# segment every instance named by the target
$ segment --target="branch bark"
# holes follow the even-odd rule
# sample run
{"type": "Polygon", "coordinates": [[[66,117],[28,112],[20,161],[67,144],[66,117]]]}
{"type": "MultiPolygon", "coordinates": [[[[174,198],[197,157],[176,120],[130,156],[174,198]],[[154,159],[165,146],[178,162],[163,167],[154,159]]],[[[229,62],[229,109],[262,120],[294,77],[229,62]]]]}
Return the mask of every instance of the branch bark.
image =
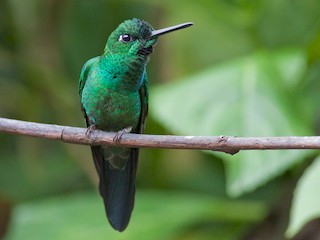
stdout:
{"type": "Polygon", "coordinates": [[[129,133],[125,133],[121,138],[119,142],[115,144],[113,140],[116,134],[115,132],[106,132],[98,130],[94,130],[90,135],[86,134],[87,128],[82,128],[38,123],[2,118],[0,118],[0,132],[4,133],[8,133],[62,141],[68,143],[90,145],[114,145],[126,147],[151,148],[189,149],[221,151],[230,154],[234,154],[241,150],[294,149],[320,149],[320,137],[316,136],[310,136],[266,137],[246,137],[224,136],[184,136],[162,135],[137,134],[129,133]]]}

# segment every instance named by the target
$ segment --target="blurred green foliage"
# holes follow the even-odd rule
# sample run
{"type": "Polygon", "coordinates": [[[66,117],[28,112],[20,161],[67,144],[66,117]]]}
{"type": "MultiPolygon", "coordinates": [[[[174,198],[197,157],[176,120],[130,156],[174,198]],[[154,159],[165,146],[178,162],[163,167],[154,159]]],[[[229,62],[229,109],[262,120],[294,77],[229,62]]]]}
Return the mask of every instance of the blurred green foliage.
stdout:
{"type": "MultiPolygon", "coordinates": [[[[317,135],[320,129],[320,111],[318,106],[320,83],[320,4],[318,0],[203,0],[193,1],[99,0],[95,1],[77,0],[28,0],[5,0],[0,2],[0,117],[75,126],[84,126],[77,90],[79,73],[85,60],[101,54],[108,36],[122,20],[134,17],[142,18],[158,28],[188,21],[194,21],[195,27],[160,38],[148,67],[150,90],[150,114],[147,125],[147,133],[159,133],[205,135],[217,135],[224,134],[244,136],[317,135]]],[[[288,223],[290,204],[295,183],[316,153],[309,151],[288,152],[284,151],[244,153],[232,157],[224,155],[213,155],[195,151],[142,149],[137,184],[139,191],[133,217],[128,230],[123,236],[115,233],[109,228],[104,217],[102,202],[97,192],[90,194],[97,181],[88,147],[64,144],[45,140],[0,134],[0,200],[8,202],[4,207],[14,206],[9,229],[9,239],[41,239],[50,235],[51,228],[57,233],[52,239],[73,239],[85,236],[136,239],[144,234],[152,239],[284,239],[284,233],[288,223]],[[226,187],[230,195],[243,195],[231,201],[226,193],[226,187]],[[268,218],[269,212],[275,219],[268,218]]],[[[298,219],[290,230],[291,237],[298,232],[307,220],[297,214],[298,210],[292,216],[298,219]]],[[[297,200],[300,210],[314,197],[309,191],[307,199],[297,200]]],[[[309,187],[304,181],[298,187],[303,194],[303,186],[309,187]]],[[[303,177],[315,181],[311,170],[312,177],[303,177]]]]}
{"type": "Polygon", "coordinates": [[[318,156],[310,167],[306,170],[304,174],[299,181],[294,193],[295,197],[292,204],[291,216],[289,226],[287,230],[287,235],[292,236],[298,232],[302,228],[305,223],[314,219],[320,216],[320,207],[318,203],[320,202],[319,186],[320,176],[319,178],[320,164],[320,157],[318,156]]]}
{"type": "MultiPolygon", "coordinates": [[[[173,84],[171,83],[157,87],[155,91],[151,93],[151,112],[169,129],[181,134],[253,136],[281,136],[310,135],[312,131],[309,120],[306,115],[302,115],[304,108],[299,109],[301,99],[295,98],[296,92],[292,90],[305,71],[306,60],[302,51],[291,49],[274,53],[262,51],[231,62],[227,62],[182,81],[173,84]]],[[[228,155],[220,156],[226,160],[226,170],[228,183],[227,187],[230,194],[234,196],[250,191],[291,167],[295,162],[303,160],[312,151],[290,151],[242,151],[234,156],[228,155]]]]}
{"type": "Polygon", "coordinates": [[[146,239],[179,239],[189,227],[200,228],[194,223],[215,220],[221,222],[220,228],[212,229],[211,232],[222,237],[218,239],[236,239],[235,236],[243,231],[240,224],[235,224],[231,222],[253,222],[260,219],[265,210],[262,204],[253,201],[247,202],[226,201],[201,194],[196,195],[185,193],[179,193],[164,191],[154,191],[142,192],[138,191],[135,208],[136,210],[132,217],[132,222],[126,231],[120,234],[107,225],[103,207],[96,199],[96,193],[82,193],[71,196],[65,196],[62,198],[51,198],[43,201],[26,204],[17,208],[13,230],[8,239],[86,239],[90,238],[95,239],[99,239],[106,235],[110,239],[141,239],[141,234],[146,239]],[[170,204],[162,204],[169,200],[170,204]],[[168,217],[168,213],[175,217],[168,217]]]}

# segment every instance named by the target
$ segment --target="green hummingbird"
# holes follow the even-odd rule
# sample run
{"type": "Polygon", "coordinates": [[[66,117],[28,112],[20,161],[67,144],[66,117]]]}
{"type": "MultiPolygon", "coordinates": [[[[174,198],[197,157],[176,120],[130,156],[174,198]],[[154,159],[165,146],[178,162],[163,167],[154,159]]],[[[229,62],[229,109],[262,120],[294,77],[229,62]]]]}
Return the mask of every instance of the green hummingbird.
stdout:
{"type": "Polygon", "coordinates": [[[124,132],[143,133],[148,109],[148,86],[146,70],[147,63],[159,36],[177,30],[189,27],[193,23],[186,23],[158,30],[154,30],[150,24],[137,18],[133,18],[120,24],[109,37],[102,55],[88,60],[83,67],[80,76],[78,89],[80,95],[82,108],[88,129],[88,134],[94,129],[117,132],[114,142],[114,146],[91,146],[94,164],[99,177],[99,191],[104,203],[107,217],[113,228],[121,232],[127,228],[134,205],[135,185],[135,178],[137,167],[139,148],[125,148],[116,146],[124,132]]]}

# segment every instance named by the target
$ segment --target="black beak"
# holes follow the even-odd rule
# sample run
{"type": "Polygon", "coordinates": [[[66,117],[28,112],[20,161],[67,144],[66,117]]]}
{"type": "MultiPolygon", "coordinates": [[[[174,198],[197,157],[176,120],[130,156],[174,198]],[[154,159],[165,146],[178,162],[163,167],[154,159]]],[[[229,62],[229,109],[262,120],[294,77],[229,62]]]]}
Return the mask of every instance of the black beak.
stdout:
{"type": "MultiPolygon", "coordinates": [[[[151,39],[158,36],[162,35],[178,30],[186,28],[191,26],[194,24],[191,22],[187,22],[189,23],[184,23],[177,25],[165,28],[159,30],[155,30],[151,32],[151,35],[144,39],[147,39],[145,40],[151,39]]],[[[150,55],[153,51],[153,47],[152,45],[146,48],[143,48],[138,51],[139,54],[144,55],[150,55]]]]}
{"type": "Polygon", "coordinates": [[[159,30],[155,30],[151,32],[151,35],[147,38],[153,38],[153,37],[162,35],[178,30],[186,28],[191,26],[194,24],[191,22],[186,22],[188,23],[184,23],[177,25],[165,28],[159,30]]]}

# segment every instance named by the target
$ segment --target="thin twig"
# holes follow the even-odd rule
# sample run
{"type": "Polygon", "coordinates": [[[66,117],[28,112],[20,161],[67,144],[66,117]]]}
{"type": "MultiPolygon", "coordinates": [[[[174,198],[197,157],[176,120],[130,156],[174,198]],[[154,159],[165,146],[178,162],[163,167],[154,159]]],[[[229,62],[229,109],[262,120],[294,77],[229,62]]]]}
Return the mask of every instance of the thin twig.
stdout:
{"type": "MultiPolygon", "coordinates": [[[[231,154],[234,154],[241,150],[293,149],[320,149],[320,137],[316,136],[310,136],[266,137],[246,137],[224,136],[184,136],[162,135],[136,134],[124,133],[117,146],[147,148],[159,148],[182,149],[194,149],[220,151],[231,154]]],[[[2,118],[0,118],[0,132],[56,140],[60,140],[68,143],[90,145],[115,145],[113,140],[116,134],[115,132],[105,132],[94,129],[90,135],[86,134],[87,128],[82,128],[38,123],[2,118]]]]}

